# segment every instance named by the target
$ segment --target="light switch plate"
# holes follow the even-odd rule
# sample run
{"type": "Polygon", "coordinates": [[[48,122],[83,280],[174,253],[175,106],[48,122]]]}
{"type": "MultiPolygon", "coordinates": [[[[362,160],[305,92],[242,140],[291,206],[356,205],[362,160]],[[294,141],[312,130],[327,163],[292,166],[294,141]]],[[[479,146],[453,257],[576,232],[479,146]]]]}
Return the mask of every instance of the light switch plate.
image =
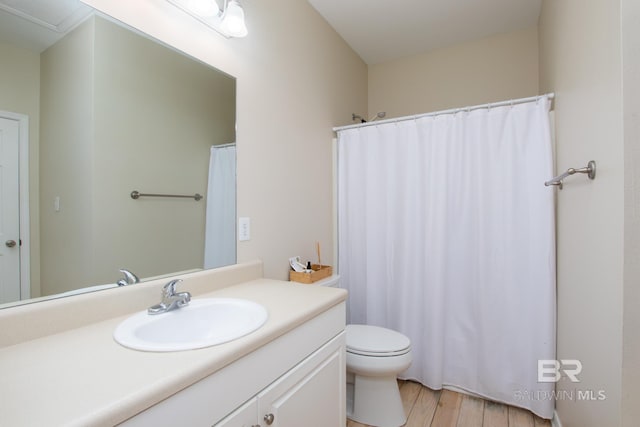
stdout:
{"type": "Polygon", "coordinates": [[[248,217],[240,217],[238,221],[238,226],[239,228],[238,233],[238,237],[239,241],[246,241],[250,240],[250,218],[248,217]]]}

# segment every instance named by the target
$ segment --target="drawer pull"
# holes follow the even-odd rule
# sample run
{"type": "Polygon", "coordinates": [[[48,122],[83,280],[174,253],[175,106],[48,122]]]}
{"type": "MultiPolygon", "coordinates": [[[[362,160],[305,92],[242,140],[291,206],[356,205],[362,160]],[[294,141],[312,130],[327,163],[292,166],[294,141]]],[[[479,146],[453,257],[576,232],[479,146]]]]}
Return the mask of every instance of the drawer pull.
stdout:
{"type": "Polygon", "coordinates": [[[265,415],[264,418],[263,418],[267,425],[271,425],[274,421],[274,415],[270,413],[270,414],[265,415]]]}

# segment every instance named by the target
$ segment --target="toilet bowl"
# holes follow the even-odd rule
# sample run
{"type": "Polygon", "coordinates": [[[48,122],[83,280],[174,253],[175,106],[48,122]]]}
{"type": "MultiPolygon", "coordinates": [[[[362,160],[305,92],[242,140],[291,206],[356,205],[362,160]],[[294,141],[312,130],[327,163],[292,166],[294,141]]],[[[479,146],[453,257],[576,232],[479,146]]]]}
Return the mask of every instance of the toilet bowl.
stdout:
{"type": "MultiPolygon", "coordinates": [[[[359,423],[377,427],[398,427],[407,423],[397,383],[397,375],[410,366],[412,358],[409,338],[398,332],[377,326],[351,324],[346,326],[346,359],[347,381],[347,417],[359,423]]],[[[335,275],[316,283],[317,285],[335,287],[339,287],[339,276],[335,275]]]]}
{"type": "Polygon", "coordinates": [[[378,427],[399,427],[406,423],[406,419],[396,379],[397,375],[409,367],[412,359],[409,339],[401,333],[385,328],[368,325],[352,325],[346,326],[346,364],[348,376],[347,393],[348,402],[347,407],[347,417],[357,422],[378,427]]]}

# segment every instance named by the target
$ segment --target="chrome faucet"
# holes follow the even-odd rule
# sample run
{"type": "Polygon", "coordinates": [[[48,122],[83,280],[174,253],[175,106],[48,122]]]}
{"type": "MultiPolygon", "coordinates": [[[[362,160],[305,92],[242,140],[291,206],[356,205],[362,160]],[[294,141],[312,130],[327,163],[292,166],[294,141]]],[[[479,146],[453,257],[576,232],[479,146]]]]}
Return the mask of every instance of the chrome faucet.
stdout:
{"type": "Polygon", "coordinates": [[[192,295],[188,292],[176,292],[176,285],[183,280],[177,279],[171,281],[164,286],[162,292],[162,301],[158,304],[152,306],[148,308],[148,314],[158,314],[165,313],[172,310],[183,307],[189,303],[192,295]]]}
{"type": "Polygon", "coordinates": [[[133,273],[125,269],[120,269],[119,271],[125,275],[124,279],[121,279],[116,282],[118,286],[123,286],[128,285],[135,284],[140,282],[140,279],[133,273]]]}

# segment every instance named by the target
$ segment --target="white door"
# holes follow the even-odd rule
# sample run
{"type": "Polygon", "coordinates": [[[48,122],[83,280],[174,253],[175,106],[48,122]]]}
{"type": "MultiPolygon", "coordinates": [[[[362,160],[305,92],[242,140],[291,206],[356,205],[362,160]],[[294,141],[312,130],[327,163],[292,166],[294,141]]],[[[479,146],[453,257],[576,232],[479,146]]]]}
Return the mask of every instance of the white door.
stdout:
{"type": "Polygon", "coordinates": [[[20,233],[19,184],[19,149],[20,123],[16,120],[0,117],[0,303],[10,302],[20,300],[20,233]]]}

